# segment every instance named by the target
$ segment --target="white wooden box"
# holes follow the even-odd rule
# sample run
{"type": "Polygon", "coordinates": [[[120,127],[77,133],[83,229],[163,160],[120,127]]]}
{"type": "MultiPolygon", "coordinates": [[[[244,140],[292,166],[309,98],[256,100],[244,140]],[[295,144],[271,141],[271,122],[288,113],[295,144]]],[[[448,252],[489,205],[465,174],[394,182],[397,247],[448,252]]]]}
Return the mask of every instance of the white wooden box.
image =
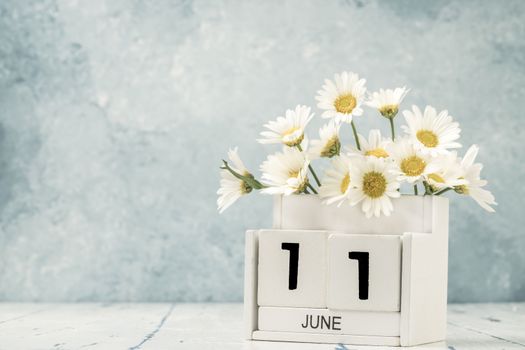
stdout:
{"type": "Polygon", "coordinates": [[[392,216],[366,219],[359,206],[326,206],[315,195],[275,196],[273,230],[250,230],[246,232],[245,271],[245,294],[244,298],[246,339],[257,340],[288,341],[361,345],[409,346],[445,340],[446,324],[448,250],[448,200],[442,197],[430,196],[403,196],[394,202],[395,209],[392,216]]]}

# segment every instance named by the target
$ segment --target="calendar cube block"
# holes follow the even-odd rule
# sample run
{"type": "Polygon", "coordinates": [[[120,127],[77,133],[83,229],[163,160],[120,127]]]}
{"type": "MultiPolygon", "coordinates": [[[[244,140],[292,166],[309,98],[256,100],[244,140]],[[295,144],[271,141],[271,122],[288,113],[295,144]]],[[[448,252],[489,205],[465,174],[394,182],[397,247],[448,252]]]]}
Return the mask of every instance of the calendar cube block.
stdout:
{"type": "Polygon", "coordinates": [[[248,230],[246,235],[245,286],[245,338],[253,340],[288,341],[361,345],[410,346],[445,340],[446,334],[448,235],[448,199],[438,196],[402,196],[395,202],[395,211],[392,216],[366,219],[359,206],[326,206],[317,195],[275,196],[273,230],[248,230]]]}
{"type": "Polygon", "coordinates": [[[276,230],[262,230],[259,234],[258,287],[258,305],[264,306],[315,307],[319,308],[326,307],[326,266],[327,262],[326,253],[327,231],[310,231],[306,233],[299,230],[290,231],[276,230]]]}
{"type": "Polygon", "coordinates": [[[363,235],[331,234],[328,240],[328,251],[329,269],[327,286],[328,290],[327,304],[329,309],[347,310],[400,311],[401,251],[401,241],[399,236],[391,235],[363,235]]]}

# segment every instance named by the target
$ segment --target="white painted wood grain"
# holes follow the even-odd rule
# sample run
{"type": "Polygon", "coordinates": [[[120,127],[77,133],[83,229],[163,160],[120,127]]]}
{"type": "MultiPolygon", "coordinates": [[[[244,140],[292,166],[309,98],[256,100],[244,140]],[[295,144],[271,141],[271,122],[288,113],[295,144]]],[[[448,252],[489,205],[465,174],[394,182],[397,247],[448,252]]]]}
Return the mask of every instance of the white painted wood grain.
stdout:
{"type": "Polygon", "coordinates": [[[22,317],[12,319],[0,324],[0,349],[12,350],[17,349],[79,349],[83,348],[104,349],[131,349],[141,343],[158,325],[164,316],[168,314],[171,308],[170,304],[64,304],[24,305],[0,304],[0,315],[4,315],[4,310],[16,307],[40,310],[40,312],[29,313],[22,317]]]}
{"type": "MultiPolygon", "coordinates": [[[[160,350],[164,349],[201,350],[248,350],[334,350],[336,346],[328,344],[309,344],[251,341],[244,341],[243,336],[242,304],[183,304],[173,306],[169,304],[22,304],[0,303],[0,350],[30,350],[83,349],[106,350],[131,349],[160,350]]],[[[447,337],[447,342],[407,348],[411,350],[501,350],[525,349],[525,303],[508,304],[463,304],[449,305],[447,337]]],[[[393,347],[347,346],[348,350],[391,350],[400,348],[393,347]]]]}
{"type": "Polygon", "coordinates": [[[353,234],[386,234],[400,235],[407,232],[431,233],[432,229],[430,220],[433,197],[405,195],[395,201],[395,215],[387,216],[382,216],[373,220],[363,220],[363,214],[360,207],[344,205],[340,207],[323,205],[318,195],[303,195],[301,196],[278,196],[274,199],[273,220],[273,228],[280,229],[326,230],[334,232],[341,232],[353,234]]]}
{"type": "Polygon", "coordinates": [[[431,234],[407,232],[402,237],[403,242],[401,308],[401,345],[407,346],[445,340],[446,334],[447,294],[448,248],[448,229],[449,215],[448,199],[436,196],[430,196],[426,203],[426,207],[431,209],[431,215],[426,219],[431,222],[432,230],[431,234]]]}
{"type": "Polygon", "coordinates": [[[245,258],[244,281],[244,314],[243,312],[244,320],[244,339],[251,339],[253,330],[257,329],[257,305],[256,301],[257,293],[256,289],[258,274],[257,275],[258,252],[258,231],[254,230],[247,230],[245,238],[245,258]]]}

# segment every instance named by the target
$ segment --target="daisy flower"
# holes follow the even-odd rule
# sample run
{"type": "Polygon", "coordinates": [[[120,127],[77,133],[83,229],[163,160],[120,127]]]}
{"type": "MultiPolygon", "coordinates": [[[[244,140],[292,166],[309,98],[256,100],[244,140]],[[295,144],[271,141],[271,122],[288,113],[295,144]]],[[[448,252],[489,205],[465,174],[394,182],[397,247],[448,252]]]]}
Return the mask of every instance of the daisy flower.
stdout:
{"type": "Polygon", "coordinates": [[[345,200],[350,202],[350,195],[352,190],[350,174],[350,159],[343,155],[333,159],[331,163],[331,168],[327,169],[324,175],[322,185],[319,190],[319,194],[326,204],[338,203],[339,207],[345,200]]]}
{"type": "Polygon", "coordinates": [[[437,167],[436,171],[425,176],[426,181],[430,184],[430,189],[434,192],[447,188],[452,188],[466,184],[466,180],[461,177],[461,167],[456,152],[452,152],[448,155],[438,157],[435,162],[437,167]]]}
{"type": "Polygon", "coordinates": [[[405,87],[401,88],[389,89],[380,89],[379,92],[374,92],[369,96],[369,100],[364,103],[368,106],[377,109],[384,118],[392,119],[398,114],[399,106],[408,92],[410,90],[405,87]]]}
{"type": "Polygon", "coordinates": [[[301,144],[304,138],[304,129],[313,117],[313,114],[310,113],[311,108],[306,106],[297,105],[295,110],[287,110],[284,117],[280,116],[274,121],[271,121],[263,126],[270,131],[264,131],[259,134],[265,138],[257,140],[259,143],[266,144],[282,143],[290,147],[294,147],[301,144]]]}
{"type": "Polygon", "coordinates": [[[405,181],[412,183],[422,179],[432,173],[436,172],[439,168],[436,163],[435,159],[423,153],[417,149],[412,141],[406,138],[403,138],[395,141],[389,149],[391,157],[392,157],[396,166],[396,172],[399,176],[400,181],[405,181]]]}
{"type": "Polygon", "coordinates": [[[480,179],[480,173],[483,166],[479,163],[474,163],[475,159],[477,156],[479,149],[477,145],[472,145],[467,151],[461,162],[461,168],[462,176],[467,182],[467,184],[454,187],[455,192],[465,195],[469,195],[473,199],[484,209],[489,212],[494,212],[495,210],[489,205],[497,205],[495,198],[490,191],[481,188],[486,185],[488,181],[480,179]]]}
{"type": "Polygon", "coordinates": [[[279,152],[273,155],[269,155],[266,160],[261,166],[261,171],[263,172],[262,179],[267,188],[262,189],[261,193],[272,194],[285,194],[283,195],[297,194],[305,191],[309,183],[307,175],[309,162],[304,153],[295,148],[284,148],[283,152],[279,152]]]}
{"type": "Polygon", "coordinates": [[[332,119],[328,124],[324,125],[319,131],[320,139],[316,139],[311,141],[311,147],[309,151],[310,159],[315,159],[321,157],[331,158],[340,154],[341,143],[339,137],[340,123],[335,123],[332,119]]]}
{"type": "Polygon", "coordinates": [[[362,202],[362,209],[368,219],[372,216],[379,217],[382,213],[388,217],[393,209],[391,198],[397,198],[401,196],[398,190],[400,185],[396,178],[396,176],[392,171],[392,163],[380,158],[370,157],[364,158],[356,158],[352,159],[352,166],[350,170],[350,176],[352,183],[355,187],[355,191],[352,192],[351,199],[353,205],[362,202]]]}
{"type": "Polygon", "coordinates": [[[376,129],[373,129],[369,131],[368,140],[359,134],[358,136],[360,143],[361,150],[359,150],[353,146],[346,147],[346,150],[349,156],[350,155],[358,154],[366,156],[371,156],[379,158],[386,158],[390,156],[387,150],[391,142],[389,139],[382,138],[381,135],[380,130],[376,129]]]}
{"type": "Polygon", "coordinates": [[[453,118],[448,115],[448,111],[444,110],[437,114],[436,110],[430,106],[426,106],[423,114],[417,106],[413,106],[411,111],[407,110],[403,112],[407,125],[402,127],[405,132],[414,140],[416,147],[424,153],[434,156],[448,153],[448,149],[461,147],[461,143],[455,142],[460,136],[461,131],[457,122],[453,122],[453,118]]]}
{"type": "MultiPolygon", "coordinates": [[[[229,170],[224,169],[219,173],[221,174],[220,187],[217,193],[219,196],[217,203],[219,212],[221,213],[230,206],[242,196],[251,192],[252,188],[249,184],[233,175],[229,170]]],[[[239,156],[237,151],[237,147],[229,150],[228,155],[231,162],[229,166],[232,170],[241,175],[247,177],[253,177],[248,171],[239,156]]]]}
{"type": "Polygon", "coordinates": [[[340,74],[335,74],[334,78],[335,82],[327,79],[316,97],[318,103],[318,107],[326,111],[322,115],[323,118],[332,118],[337,122],[343,121],[348,123],[352,122],[352,117],[363,115],[363,110],[360,105],[363,103],[366,91],[365,85],[366,79],[360,79],[357,74],[350,72],[343,72],[340,74]]]}

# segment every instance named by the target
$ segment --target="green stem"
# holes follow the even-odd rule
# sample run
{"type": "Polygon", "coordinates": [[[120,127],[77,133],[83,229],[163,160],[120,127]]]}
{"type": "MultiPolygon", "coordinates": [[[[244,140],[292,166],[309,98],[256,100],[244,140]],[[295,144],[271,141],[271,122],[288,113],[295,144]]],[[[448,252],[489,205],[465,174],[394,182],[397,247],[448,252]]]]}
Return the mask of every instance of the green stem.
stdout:
{"type": "Polygon", "coordinates": [[[307,185],[309,189],[311,189],[314,194],[318,194],[318,193],[312,185],[308,183],[307,185]]]}
{"type": "Polygon", "coordinates": [[[414,184],[414,193],[417,197],[418,193],[418,189],[417,184],[414,184]]]}
{"type": "Polygon", "coordinates": [[[310,193],[306,187],[304,190],[305,195],[306,194],[310,194],[310,193]]]}
{"type": "Polygon", "coordinates": [[[390,122],[391,132],[392,137],[392,141],[396,140],[395,139],[395,135],[394,122],[394,118],[388,118],[390,122]]]}
{"type": "MultiPolygon", "coordinates": [[[[313,176],[316,182],[319,187],[321,186],[321,183],[314,170],[312,166],[310,165],[309,164],[309,169],[313,176]]],[[[317,193],[316,191],[315,193],[317,193]]]]}
{"type": "Polygon", "coordinates": [[[436,195],[440,195],[448,191],[452,190],[452,188],[448,187],[450,188],[446,188],[439,191],[433,194],[436,195]]]}
{"type": "Polygon", "coordinates": [[[353,131],[354,139],[355,137],[356,146],[358,150],[361,150],[360,144],[357,133],[355,125],[353,119],[351,122],[351,126],[353,131]]]}
{"type": "Polygon", "coordinates": [[[433,194],[431,188],[430,190],[430,186],[427,181],[423,181],[423,184],[425,188],[425,195],[431,195],[433,194]]]}
{"type": "Polygon", "coordinates": [[[240,174],[233,170],[225,160],[223,160],[224,166],[220,168],[226,170],[227,170],[233,175],[237,178],[243,181],[251,187],[251,188],[256,189],[261,189],[267,187],[254,178],[253,175],[249,174],[249,176],[245,176],[240,174]]]}
{"type": "MultiPolygon", "coordinates": [[[[308,167],[314,178],[316,182],[319,187],[321,186],[321,183],[319,179],[312,166],[309,163],[308,167]]],[[[303,152],[303,150],[299,143],[296,147],[302,152],[303,152]]],[[[315,193],[317,193],[316,191],[315,193]]]]}

